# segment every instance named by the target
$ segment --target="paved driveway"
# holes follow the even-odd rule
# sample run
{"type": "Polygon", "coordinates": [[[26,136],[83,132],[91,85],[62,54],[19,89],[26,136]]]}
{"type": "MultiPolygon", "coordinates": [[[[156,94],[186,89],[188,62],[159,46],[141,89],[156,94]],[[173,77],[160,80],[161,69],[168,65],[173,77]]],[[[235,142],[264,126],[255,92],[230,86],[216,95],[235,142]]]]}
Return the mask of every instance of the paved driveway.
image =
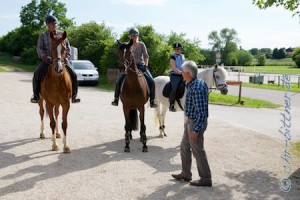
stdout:
{"type": "MultiPolygon", "coordinates": [[[[238,119],[241,113],[250,113],[252,110],[210,105],[210,112],[209,125],[205,135],[205,145],[213,177],[213,188],[198,188],[192,187],[185,183],[177,182],[171,179],[171,173],[179,173],[181,168],[179,148],[183,127],[183,112],[168,113],[166,121],[168,138],[157,138],[158,131],[153,122],[153,109],[146,108],[146,119],[149,153],[142,153],[142,145],[139,141],[139,132],[133,132],[134,139],[131,143],[131,153],[124,153],[124,120],[121,106],[117,107],[110,106],[110,102],[113,96],[112,92],[101,91],[87,87],[81,87],[79,91],[82,100],[80,104],[72,105],[69,117],[68,137],[71,153],[66,155],[62,153],[62,142],[58,142],[60,150],[56,152],[51,151],[49,119],[46,119],[47,140],[39,140],[39,118],[37,105],[29,103],[31,93],[31,73],[0,73],[0,177],[0,199],[130,199],[252,199],[299,199],[300,192],[299,173],[300,162],[292,153],[292,161],[293,170],[290,178],[293,184],[292,189],[289,193],[283,193],[278,186],[279,180],[284,176],[280,157],[283,152],[283,143],[282,139],[266,136],[261,131],[244,127],[242,123],[236,124],[227,119],[229,114],[238,119]]],[[[192,169],[194,179],[198,178],[194,162],[192,169]]],[[[260,121],[259,115],[255,114],[252,121],[260,121]]]]}

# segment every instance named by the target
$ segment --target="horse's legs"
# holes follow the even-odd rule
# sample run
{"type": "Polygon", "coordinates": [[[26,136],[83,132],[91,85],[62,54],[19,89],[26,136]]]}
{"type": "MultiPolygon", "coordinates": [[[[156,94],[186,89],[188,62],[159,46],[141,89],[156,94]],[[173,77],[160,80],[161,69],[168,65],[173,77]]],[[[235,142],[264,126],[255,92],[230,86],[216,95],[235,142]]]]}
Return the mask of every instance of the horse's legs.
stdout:
{"type": "Polygon", "coordinates": [[[168,109],[168,107],[164,105],[162,105],[161,114],[161,129],[164,136],[168,136],[167,135],[165,132],[165,119],[166,113],[168,109]]]}
{"type": "Polygon", "coordinates": [[[146,131],[146,127],[144,121],[144,116],[145,110],[143,105],[140,109],[139,107],[140,117],[140,122],[141,126],[140,129],[140,133],[141,137],[140,140],[143,144],[143,149],[142,151],[144,152],[148,152],[148,148],[146,144],[147,142],[146,131]]]}
{"type": "Polygon", "coordinates": [[[55,129],[56,124],[53,114],[53,108],[54,106],[47,103],[46,106],[47,111],[49,115],[50,121],[50,126],[52,130],[52,138],[51,138],[53,143],[52,144],[52,149],[53,151],[57,151],[58,150],[58,146],[56,142],[56,138],[55,129]]]}
{"type": "Polygon", "coordinates": [[[130,109],[126,108],[123,105],[123,109],[125,118],[125,145],[124,152],[130,152],[130,146],[129,148],[130,141],[131,129],[130,124],[130,120],[128,119],[130,119],[129,115],[130,109]]]}
{"type": "Polygon", "coordinates": [[[40,131],[40,137],[41,139],[45,139],[44,123],[44,114],[45,112],[43,103],[43,99],[40,99],[38,103],[40,109],[39,112],[41,120],[40,131]]]}
{"type": "Polygon", "coordinates": [[[68,145],[67,144],[67,125],[68,127],[67,118],[68,112],[70,107],[70,103],[69,102],[66,104],[62,105],[62,128],[64,133],[63,142],[64,146],[63,151],[65,153],[70,153],[70,149],[68,145]]]}
{"type": "Polygon", "coordinates": [[[59,109],[59,104],[58,104],[56,105],[55,106],[55,116],[56,126],[55,130],[56,134],[56,138],[61,138],[61,136],[58,130],[58,123],[59,125],[58,121],[59,109]]]}

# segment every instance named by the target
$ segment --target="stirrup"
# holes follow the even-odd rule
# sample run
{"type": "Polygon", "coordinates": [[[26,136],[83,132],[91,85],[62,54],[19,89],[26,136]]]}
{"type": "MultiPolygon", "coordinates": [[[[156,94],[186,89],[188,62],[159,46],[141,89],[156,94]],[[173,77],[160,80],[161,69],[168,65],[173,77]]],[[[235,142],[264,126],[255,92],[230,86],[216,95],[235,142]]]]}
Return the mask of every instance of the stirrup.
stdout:
{"type": "Polygon", "coordinates": [[[39,97],[35,95],[33,96],[32,97],[30,101],[32,103],[38,103],[39,99],[39,97]]]}
{"type": "Polygon", "coordinates": [[[170,104],[169,111],[172,112],[176,112],[177,111],[173,103],[171,106],[170,104]]]}
{"type": "Polygon", "coordinates": [[[118,106],[118,102],[119,100],[120,99],[116,98],[111,102],[111,105],[116,106],[118,106]]]}
{"type": "Polygon", "coordinates": [[[157,108],[157,104],[155,104],[154,100],[151,100],[150,103],[150,107],[153,108],[157,108]]]}
{"type": "Polygon", "coordinates": [[[81,100],[79,100],[81,99],[76,96],[73,96],[72,99],[72,103],[80,103],[81,100]]]}

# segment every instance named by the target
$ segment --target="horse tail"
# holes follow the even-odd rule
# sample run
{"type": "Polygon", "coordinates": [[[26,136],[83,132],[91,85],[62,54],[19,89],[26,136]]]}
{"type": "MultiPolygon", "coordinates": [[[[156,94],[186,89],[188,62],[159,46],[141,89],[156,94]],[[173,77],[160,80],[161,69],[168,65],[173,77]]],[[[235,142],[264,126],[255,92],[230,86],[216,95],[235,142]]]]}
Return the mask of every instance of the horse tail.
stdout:
{"type": "Polygon", "coordinates": [[[129,113],[130,125],[132,128],[132,130],[138,130],[139,122],[138,118],[138,114],[137,109],[131,109],[129,113]]]}

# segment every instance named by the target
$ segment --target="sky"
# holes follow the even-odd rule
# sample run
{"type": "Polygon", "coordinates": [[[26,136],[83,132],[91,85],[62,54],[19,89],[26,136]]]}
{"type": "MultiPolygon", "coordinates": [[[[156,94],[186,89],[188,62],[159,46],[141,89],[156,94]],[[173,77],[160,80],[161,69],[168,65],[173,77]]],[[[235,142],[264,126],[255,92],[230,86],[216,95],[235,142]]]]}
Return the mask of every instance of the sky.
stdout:
{"type": "MultiPolygon", "coordinates": [[[[224,28],[232,28],[237,31],[240,42],[238,45],[244,49],[259,48],[268,48],[295,47],[300,46],[300,20],[297,16],[293,17],[291,12],[279,7],[270,8],[266,10],[261,10],[252,4],[252,0],[105,0],[58,0],[66,5],[68,18],[74,18],[76,25],[79,25],[93,21],[100,23],[104,22],[108,26],[118,35],[134,25],[147,25],[152,24],[156,32],[163,34],[168,34],[172,31],[178,33],[186,33],[186,38],[193,40],[195,37],[201,41],[201,48],[210,48],[208,37],[209,33],[215,30],[218,31],[224,28]]],[[[28,4],[32,0],[0,0],[0,37],[21,25],[19,15],[22,6],[28,4]]]]}

